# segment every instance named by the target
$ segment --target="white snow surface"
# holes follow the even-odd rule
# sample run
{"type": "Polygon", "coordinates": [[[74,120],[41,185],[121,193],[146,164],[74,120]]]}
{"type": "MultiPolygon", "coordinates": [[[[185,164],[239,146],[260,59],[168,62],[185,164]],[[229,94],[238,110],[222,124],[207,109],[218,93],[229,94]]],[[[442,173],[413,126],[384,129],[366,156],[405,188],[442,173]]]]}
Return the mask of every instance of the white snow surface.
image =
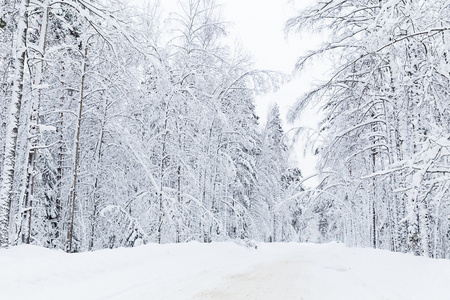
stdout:
{"type": "Polygon", "coordinates": [[[341,244],[301,244],[289,243],[259,244],[257,249],[240,246],[234,243],[214,243],[208,244],[189,243],[183,244],[149,245],[77,254],[66,254],[61,251],[51,250],[33,246],[20,246],[0,250],[0,299],[220,299],[391,299],[450,299],[450,260],[436,260],[379,250],[348,248],[341,244]]]}

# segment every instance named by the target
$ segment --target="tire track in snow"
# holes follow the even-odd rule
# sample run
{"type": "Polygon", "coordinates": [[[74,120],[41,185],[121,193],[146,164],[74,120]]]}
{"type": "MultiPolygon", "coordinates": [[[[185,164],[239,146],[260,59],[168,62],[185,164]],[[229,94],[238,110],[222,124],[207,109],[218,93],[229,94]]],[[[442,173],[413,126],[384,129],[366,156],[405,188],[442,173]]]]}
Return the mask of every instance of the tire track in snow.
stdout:
{"type": "Polygon", "coordinates": [[[299,299],[303,300],[303,296],[298,293],[299,285],[303,291],[307,291],[309,278],[300,275],[299,271],[305,263],[299,260],[286,260],[279,262],[274,262],[267,264],[262,264],[257,266],[250,272],[235,275],[230,277],[220,286],[214,289],[201,293],[194,298],[195,300],[218,299],[246,299],[250,300],[255,299],[259,300],[268,299],[299,299]]]}

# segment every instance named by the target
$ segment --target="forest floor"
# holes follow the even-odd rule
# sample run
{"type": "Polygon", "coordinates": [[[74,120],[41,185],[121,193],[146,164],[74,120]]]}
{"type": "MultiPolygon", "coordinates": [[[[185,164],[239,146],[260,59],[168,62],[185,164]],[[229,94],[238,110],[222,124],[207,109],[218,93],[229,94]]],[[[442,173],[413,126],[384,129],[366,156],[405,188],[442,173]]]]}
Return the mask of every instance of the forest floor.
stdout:
{"type": "Polygon", "coordinates": [[[371,249],[349,248],[337,243],[323,244],[258,244],[258,249],[241,247],[233,243],[214,243],[208,244],[188,243],[187,244],[147,245],[134,248],[107,250],[76,254],[66,254],[61,251],[50,250],[34,246],[20,246],[0,251],[0,299],[114,299],[212,299],[347,299],[380,299],[399,300],[428,299],[433,300],[450,299],[450,260],[435,260],[403,254],[371,249]]]}

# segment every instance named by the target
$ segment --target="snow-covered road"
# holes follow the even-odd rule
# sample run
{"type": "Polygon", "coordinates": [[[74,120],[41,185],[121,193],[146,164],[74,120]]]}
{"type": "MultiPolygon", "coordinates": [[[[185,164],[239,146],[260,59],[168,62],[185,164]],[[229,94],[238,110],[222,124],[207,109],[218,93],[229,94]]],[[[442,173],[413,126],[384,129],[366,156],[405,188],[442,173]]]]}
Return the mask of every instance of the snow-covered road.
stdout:
{"type": "Polygon", "coordinates": [[[435,260],[378,250],[347,248],[341,244],[259,244],[258,249],[244,248],[232,243],[215,243],[209,244],[189,243],[172,245],[148,245],[130,249],[103,250],[90,253],[68,255],[60,251],[54,251],[31,246],[22,246],[0,251],[0,299],[170,299],[306,299],[367,299],[412,300],[417,299],[450,300],[450,260],[435,260]]]}
{"type": "Polygon", "coordinates": [[[216,288],[197,295],[194,299],[198,300],[217,299],[302,299],[304,294],[299,293],[307,284],[308,278],[304,276],[303,272],[299,272],[303,266],[302,261],[292,259],[278,262],[267,263],[258,265],[250,271],[243,273],[234,275],[228,278],[216,288]]]}
{"type": "MultiPolygon", "coordinates": [[[[405,255],[367,249],[351,249],[335,244],[326,245],[305,245],[293,246],[299,251],[291,251],[290,246],[280,245],[279,253],[272,257],[272,262],[259,264],[249,271],[228,277],[221,285],[197,295],[196,300],[217,299],[365,299],[450,299],[450,261],[436,261],[405,255]]],[[[263,251],[270,251],[271,245],[263,245],[263,251]]]]}

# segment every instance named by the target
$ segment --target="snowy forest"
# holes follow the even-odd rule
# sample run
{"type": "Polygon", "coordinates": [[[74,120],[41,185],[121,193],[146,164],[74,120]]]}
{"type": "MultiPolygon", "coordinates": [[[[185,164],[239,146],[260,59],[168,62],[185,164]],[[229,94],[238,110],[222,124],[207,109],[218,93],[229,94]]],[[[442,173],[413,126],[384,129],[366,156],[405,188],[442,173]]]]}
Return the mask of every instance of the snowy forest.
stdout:
{"type": "Polygon", "coordinates": [[[275,105],[268,113],[268,121],[263,130],[259,130],[253,102],[256,94],[275,89],[288,77],[274,72],[253,70],[248,58],[223,43],[227,25],[220,17],[220,9],[213,1],[193,0],[180,2],[181,11],[171,15],[171,28],[162,30],[157,15],[157,7],[151,7],[142,14],[125,4],[114,1],[26,1],[3,1],[1,14],[2,22],[1,61],[2,145],[0,239],[1,245],[28,243],[75,252],[140,244],[197,241],[206,242],[234,239],[255,239],[267,241],[294,240],[298,231],[296,219],[299,209],[295,201],[284,201],[299,185],[299,170],[287,166],[287,148],[284,144],[279,111],[275,105]]]}
{"type": "Polygon", "coordinates": [[[250,56],[226,42],[228,24],[222,17],[220,5],[213,0],[180,0],[177,9],[166,19],[161,16],[157,3],[138,8],[120,0],[0,0],[0,248],[21,244],[30,244],[76,252],[159,243],[209,242],[232,240],[275,242],[339,241],[351,246],[371,247],[437,258],[450,258],[450,111],[450,4],[437,0],[337,0],[317,1],[286,22],[286,35],[301,35],[306,32],[320,32],[329,37],[322,45],[299,59],[294,72],[299,73],[324,59],[330,62],[332,76],[325,82],[318,82],[307,94],[300,97],[288,116],[282,116],[276,104],[268,109],[265,123],[261,124],[255,112],[255,100],[258,95],[278,90],[290,77],[277,72],[253,69],[250,56]],[[317,157],[317,186],[306,186],[299,167],[290,161],[293,140],[303,140],[317,157]],[[296,128],[294,138],[283,131],[282,120],[296,121],[307,108],[318,107],[321,121],[318,129],[296,128]]]}

